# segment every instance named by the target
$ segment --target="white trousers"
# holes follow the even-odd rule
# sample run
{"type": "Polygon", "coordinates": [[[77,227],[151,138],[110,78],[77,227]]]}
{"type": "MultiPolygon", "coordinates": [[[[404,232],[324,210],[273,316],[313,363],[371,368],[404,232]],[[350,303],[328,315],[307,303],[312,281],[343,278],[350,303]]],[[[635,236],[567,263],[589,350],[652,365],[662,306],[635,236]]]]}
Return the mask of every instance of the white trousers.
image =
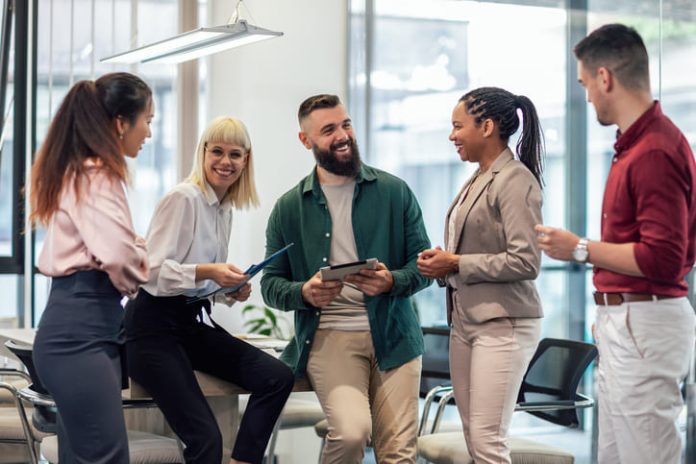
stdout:
{"type": "Polygon", "coordinates": [[[676,464],[680,462],[682,444],[676,420],[683,407],[679,384],[687,375],[694,348],[694,311],[686,297],[653,301],[625,303],[615,306],[599,306],[596,315],[596,334],[599,353],[598,388],[599,418],[599,441],[598,464],[676,464]]]}

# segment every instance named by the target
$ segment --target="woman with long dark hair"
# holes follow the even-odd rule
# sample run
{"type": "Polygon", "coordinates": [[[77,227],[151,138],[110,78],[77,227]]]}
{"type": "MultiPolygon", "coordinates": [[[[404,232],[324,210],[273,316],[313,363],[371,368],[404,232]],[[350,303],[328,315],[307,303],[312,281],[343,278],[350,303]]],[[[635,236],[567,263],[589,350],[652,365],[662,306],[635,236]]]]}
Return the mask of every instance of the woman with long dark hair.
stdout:
{"type": "Polygon", "coordinates": [[[466,441],[474,463],[511,463],[507,442],[507,432],[523,376],[534,352],[540,335],[541,304],[534,282],[539,272],[540,256],[533,226],[541,222],[543,139],[535,107],[527,97],[515,95],[501,88],[483,87],[463,95],[453,110],[451,139],[462,161],[477,163],[480,167],[465,184],[449,208],[445,225],[445,250],[438,248],[422,251],[417,264],[423,276],[439,279],[447,288],[448,321],[451,325],[450,346],[450,367],[456,402],[462,421],[466,441]],[[509,139],[520,127],[520,113],[522,118],[522,133],[514,155],[508,146],[509,139]]]}
{"type": "Polygon", "coordinates": [[[111,73],[93,81],[80,81],[71,88],[61,104],[52,122],[32,168],[31,219],[46,226],[46,235],[38,263],[39,271],[52,278],[50,294],[34,341],[33,356],[39,377],[54,399],[59,413],[59,450],[61,463],[129,463],[128,444],[122,409],[121,389],[122,381],[120,350],[124,341],[121,328],[124,311],[120,303],[123,296],[133,297],[141,284],[147,281],[149,273],[145,241],[135,234],[124,186],[128,176],[125,157],[136,157],[145,139],[151,136],[150,125],[154,113],[151,89],[139,78],[129,73],[111,73]]]}

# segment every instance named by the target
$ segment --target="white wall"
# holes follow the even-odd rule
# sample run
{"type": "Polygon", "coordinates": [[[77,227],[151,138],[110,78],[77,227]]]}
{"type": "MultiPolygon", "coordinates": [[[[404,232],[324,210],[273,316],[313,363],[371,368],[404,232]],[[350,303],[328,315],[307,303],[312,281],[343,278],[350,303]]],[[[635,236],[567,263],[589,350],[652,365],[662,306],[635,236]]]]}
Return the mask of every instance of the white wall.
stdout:
{"type": "MultiPolygon", "coordinates": [[[[208,120],[221,115],[230,115],[240,118],[248,126],[253,144],[257,187],[261,197],[261,208],[248,212],[235,212],[230,251],[230,261],[243,268],[262,259],[265,251],[265,228],[268,217],[276,199],[311,171],[314,156],[302,146],[297,139],[298,125],[296,115],[298,106],[304,98],[317,93],[335,93],[344,98],[347,78],[347,0],[244,0],[241,17],[257,26],[283,32],[284,36],[213,55],[209,60],[208,83],[208,120]]],[[[241,330],[240,306],[231,309],[216,307],[214,316],[219,323],[235,333],[241,330]]],[[[209,24],[221,24],[230,17],[235,3],[228,0],[211,0],[209,24]]],[[[259,276],[253,280],[252,302],[261,303],[259,276]]]]}

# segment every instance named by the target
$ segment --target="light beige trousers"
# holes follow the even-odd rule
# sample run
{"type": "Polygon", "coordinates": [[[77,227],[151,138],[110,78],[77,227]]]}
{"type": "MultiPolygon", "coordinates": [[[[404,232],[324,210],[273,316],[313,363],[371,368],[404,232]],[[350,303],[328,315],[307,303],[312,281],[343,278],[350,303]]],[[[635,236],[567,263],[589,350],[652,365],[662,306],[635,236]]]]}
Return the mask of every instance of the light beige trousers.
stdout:
{"type": "Polygon", "coordinates": [[[450,336],[450,368],[456,402],[462,422],[466,442],[471,456],[476,464],[511,464],[510,453],[507,443],[507,435],[522,379],[537,346],[540,334],[541,319],[531,318],[501,318],[481,323],[472,323],[464,320],[455,309],[452,315],[452,328],[450,336]]]}
{"type": "Polygon", "coordinates": [[[418,400],[421,365],[421,357],[416,358],[397,368],[382,371],[378,368],[370,333],[329,330],[318,330],[315,335],[307,366],[308,377],[317,395],[328,421],[328,432],[322,456],[322,463],[350,464],[362,462],[365,447],[371,439],[379,464],[416,463],[418,400]]]}
{"type": "Polygon", "coordinates": [[[682,441],[676,421],[683,407],[680,384],[688,372],[694,346],[694,312],[687,297],[651,301],[626,303],[614,306],[598,306],[596,314],[596,334],[599,351],[598,388],[599,424],[598,463],[605,464],[677,464],[681,461],[682,441]]]}

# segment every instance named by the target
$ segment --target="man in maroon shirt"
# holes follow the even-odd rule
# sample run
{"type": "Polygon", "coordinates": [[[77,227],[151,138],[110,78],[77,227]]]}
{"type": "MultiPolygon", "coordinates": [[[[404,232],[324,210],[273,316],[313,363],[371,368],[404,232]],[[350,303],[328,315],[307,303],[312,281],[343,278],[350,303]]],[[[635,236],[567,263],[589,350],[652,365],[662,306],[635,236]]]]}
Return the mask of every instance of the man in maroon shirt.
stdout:
{"type": "Polygon", "coordinates": [[[659,102],[653,101],[650,90],[648,56],[643,41],[634,29],[614,23],[597,29],[577,44],[574,51],[578,61],[579,82],[586,89],[588,101],[594,105],[600,125],[618,125],[614,157],[607,181],[602,210],[601,241],[587,240],[570,232],[541,225],[536,226],[540,248],[552,258],[592,263],[594,267],[595,301],[598,306],[594,333],[600,352],[598,383],[599,397],[599,464],[680,463],[681,445],[676,419],[683,405],[678,384],[687,374],[694,346],[694,311],[687,298],[686,274],[693,268],[696,249],[696,162],[685,136],[662,112],[659,102]]]}

